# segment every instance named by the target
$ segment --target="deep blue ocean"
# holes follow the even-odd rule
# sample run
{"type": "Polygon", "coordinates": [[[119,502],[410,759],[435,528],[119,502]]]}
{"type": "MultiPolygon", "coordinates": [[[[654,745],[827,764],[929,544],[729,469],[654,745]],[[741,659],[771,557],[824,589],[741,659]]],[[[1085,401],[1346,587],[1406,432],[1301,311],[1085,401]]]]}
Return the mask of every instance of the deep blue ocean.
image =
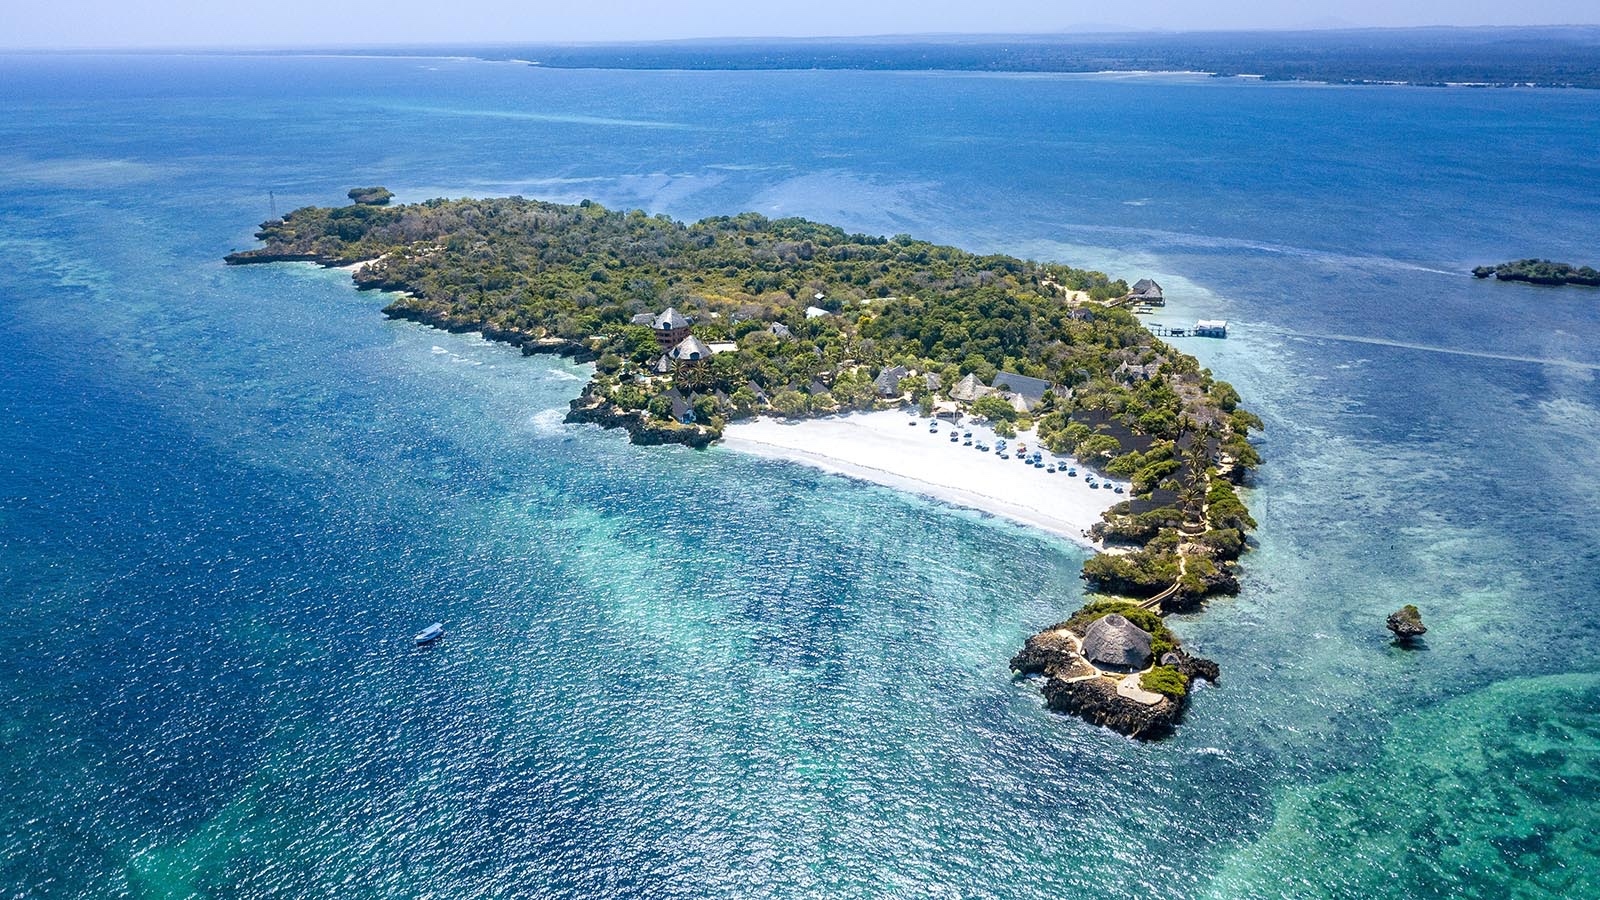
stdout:
{"type": "Polygon", "coordinates": [[[847,72],[564,72],[452,58],[0,56],[0,895],[22,897],[831,897],[1470,898],[1600,897],[1600,293],[1473,281],[1469,267],[1529,255],[1600,265],[1600,92],[1286,85],[1215,79],[847,72]],[[1036,688],[1012,683],[1006,663],[1026,636],[1082,603],[1081,550],[1024,528],[799,467],[731,454],[629,446],[620,433],[560,424],[586,370],[381,316],[385,300],[311,265],[224,268],[265,218],[372,183],[402,198],[510,194],[644,209],[685,219],[753,210],[1158,278],[1172,300],[1162,320],[1229,319],[1227,341],[1184,341],[1267,422],[1251,505],[1260,526],[1241,594],[1171,624],[1223,670],[1171,742],[1142,745],[1044,710],[1036,688]],[[1382,619],[1405,602],[1423,609],[1427,649],[1392,648],[1382,619]],[[409,636],[437,618],[451,631],[435,650],[416,651],[409,636]]]}

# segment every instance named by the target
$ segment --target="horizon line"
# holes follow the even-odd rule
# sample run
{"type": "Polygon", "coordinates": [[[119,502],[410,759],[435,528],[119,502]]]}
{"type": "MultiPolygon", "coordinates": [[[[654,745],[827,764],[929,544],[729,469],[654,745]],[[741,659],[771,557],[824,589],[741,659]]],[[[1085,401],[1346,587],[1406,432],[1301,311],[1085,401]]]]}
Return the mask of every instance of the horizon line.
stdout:
{"type": "Polygon", "coordinates": [[[419,41],[403,40],[361,42],[260,44],[240,43],[137,44],[123,45],[0,45],[0,53],[83,53],[264,52],[381,49],[654,46],[717,43],[819,43],[849,41],[906,42],[921,40],[1040,40],[1103,37],[1210,35],[1336,34],[1349,33],[1440,31],[1600,30],[1600,21],[1589,22],[1520,24],[1436,24],[1393,26],[1348,25],[1233,28],[1141,28],[1129,26],[1069,26],[1048,31],[1026,32],[921,32],[813,35],[713,35],[667,38],[631,38],[419,41]]]}

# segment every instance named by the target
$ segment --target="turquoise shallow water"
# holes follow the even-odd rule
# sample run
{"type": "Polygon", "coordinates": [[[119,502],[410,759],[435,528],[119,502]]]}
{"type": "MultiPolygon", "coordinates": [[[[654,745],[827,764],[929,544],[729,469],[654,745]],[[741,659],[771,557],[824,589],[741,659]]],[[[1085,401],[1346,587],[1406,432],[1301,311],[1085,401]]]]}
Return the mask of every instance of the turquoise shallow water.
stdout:
{"type": "Polygon", "coordinates": [[[12,644],[0,663],[0,881],[18,896],[865,896],[1572,897],[1600,893],[1596,848],[1596,428],[1600,421],[1593,296],[1471,281],[1464,267],[1530,253],[1591,263],[1600,223],[1600,96],[1584,92],[1318,88],[1176,80],[856,73],[553,72],[460,60],[0,57],[0,588],[12,644]],[[332,201],[362,183],[385,183],[404,198],[513,192],[695,216],[754,209],[1159,277],[1174,299],[1168,318],[1228,317],[1228,341],[1185,344],[1238,387],[1269,424],[1252,507],[1262,524],[1243,594],[1175,625],[1226,672],[1172,742],[1144,747],[1049,713],[1004,667],[1023,637],[1078,605],[1080,551],[1025,530],[873,487],[727,453],[632,448],[613,435],[559,424],[583,370],[381,317],[382,298],[353,292],[340,274],[297,265],[230,270],[219,264],[271,210],[332,201]],[[1425,652],[1392,650],[1381,617],[1406,601],[1420,604],[1431,627],[1425,652]],[[413,651],[408,636],[438,617],[452,632],[434,652],[413,651]]]}

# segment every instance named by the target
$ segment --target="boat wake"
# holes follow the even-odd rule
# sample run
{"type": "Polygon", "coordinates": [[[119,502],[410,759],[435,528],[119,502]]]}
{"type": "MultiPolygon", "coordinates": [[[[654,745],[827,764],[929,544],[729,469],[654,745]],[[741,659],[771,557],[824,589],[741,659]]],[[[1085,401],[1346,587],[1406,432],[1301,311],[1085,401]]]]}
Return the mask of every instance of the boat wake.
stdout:
{"type": "Polygon", "coordinates": [[[1457,356],[1545,365],[1594,371],[1600,371],[1600,364],[1553,358],[1446,347],[1403,341],[1346,334],[1306,332],[1269,326],[1256,326],[1251,329],[1262,334],[1273,334],[1317,340],[1338,341],[1388,347],[1457,356]]]}

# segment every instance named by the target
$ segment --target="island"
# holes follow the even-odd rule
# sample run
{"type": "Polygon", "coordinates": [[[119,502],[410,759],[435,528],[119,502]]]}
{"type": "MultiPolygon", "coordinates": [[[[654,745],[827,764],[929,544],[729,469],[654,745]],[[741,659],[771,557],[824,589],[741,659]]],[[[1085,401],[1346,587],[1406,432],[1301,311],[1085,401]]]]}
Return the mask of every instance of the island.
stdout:
{"type": "Polygon", "coordinates": [[[1476,278],[1485,279],[1491,276],[1500,281],[1513,281],[1544,285],[1567,285],[1600,286],[1600,271],[1588,266],[1577,267],[1564,263],[1558,263],[1543,259],[1523,259],[1492,266],[1481,266],[1473,268],[1472,273],[1476,278]]]}
{"type": "Polygon", "coordinates": [[[1262,422],[1241,406],[1239,392],[1143,326],[1131,309],[1149,294],[1099,272],[996,254],[981,255],[912,238],[863,235],[799,218],[772,219],[750,212],[687,224],[641,211],[612,211],[590,201],[567,205],[516,197],[446,200],[388,206],[383,187],[352,190],[350,206],[300,208],[260,226],[260,248],[228,254],[228,265],[296,261],[350,267],[357,288],[393,292],[385,314],[517,345],[525,353],[559,353],[594,365],[592,376],[570,407],[566,421],[624,429],[635,443],[706,446],[751,420],[796,422],[901,409],[953,444],[982,451],[1048,478],[1084,475],[1087,489],[1104,489],[1103,514],[1080,539],[1097,549],[1081,573],[1095,594],[1075,616],[1032,637],[1012,663],[1019,677],[1042,677],[1048,706],[1142,738],[1169,734],[1185,709],[1193,678],[1217,679],[1217,666],[1186,654],[1160,617],[1238,589],[1237,561],[1255,524],[1236,489],[1261,461],[1248,436],[1262,422]],[[1096,652],[1107,645],[1135,649],[1113,659],[1096,652]]]}
{"type": "Polygon", "coordinates": [[[387,205],[394,196],[392,192],[382,186],[371,186],[373,187],[354,188],[347,192],[347,196],[352,202],[359,205],[382,206],[387,205]]]}

